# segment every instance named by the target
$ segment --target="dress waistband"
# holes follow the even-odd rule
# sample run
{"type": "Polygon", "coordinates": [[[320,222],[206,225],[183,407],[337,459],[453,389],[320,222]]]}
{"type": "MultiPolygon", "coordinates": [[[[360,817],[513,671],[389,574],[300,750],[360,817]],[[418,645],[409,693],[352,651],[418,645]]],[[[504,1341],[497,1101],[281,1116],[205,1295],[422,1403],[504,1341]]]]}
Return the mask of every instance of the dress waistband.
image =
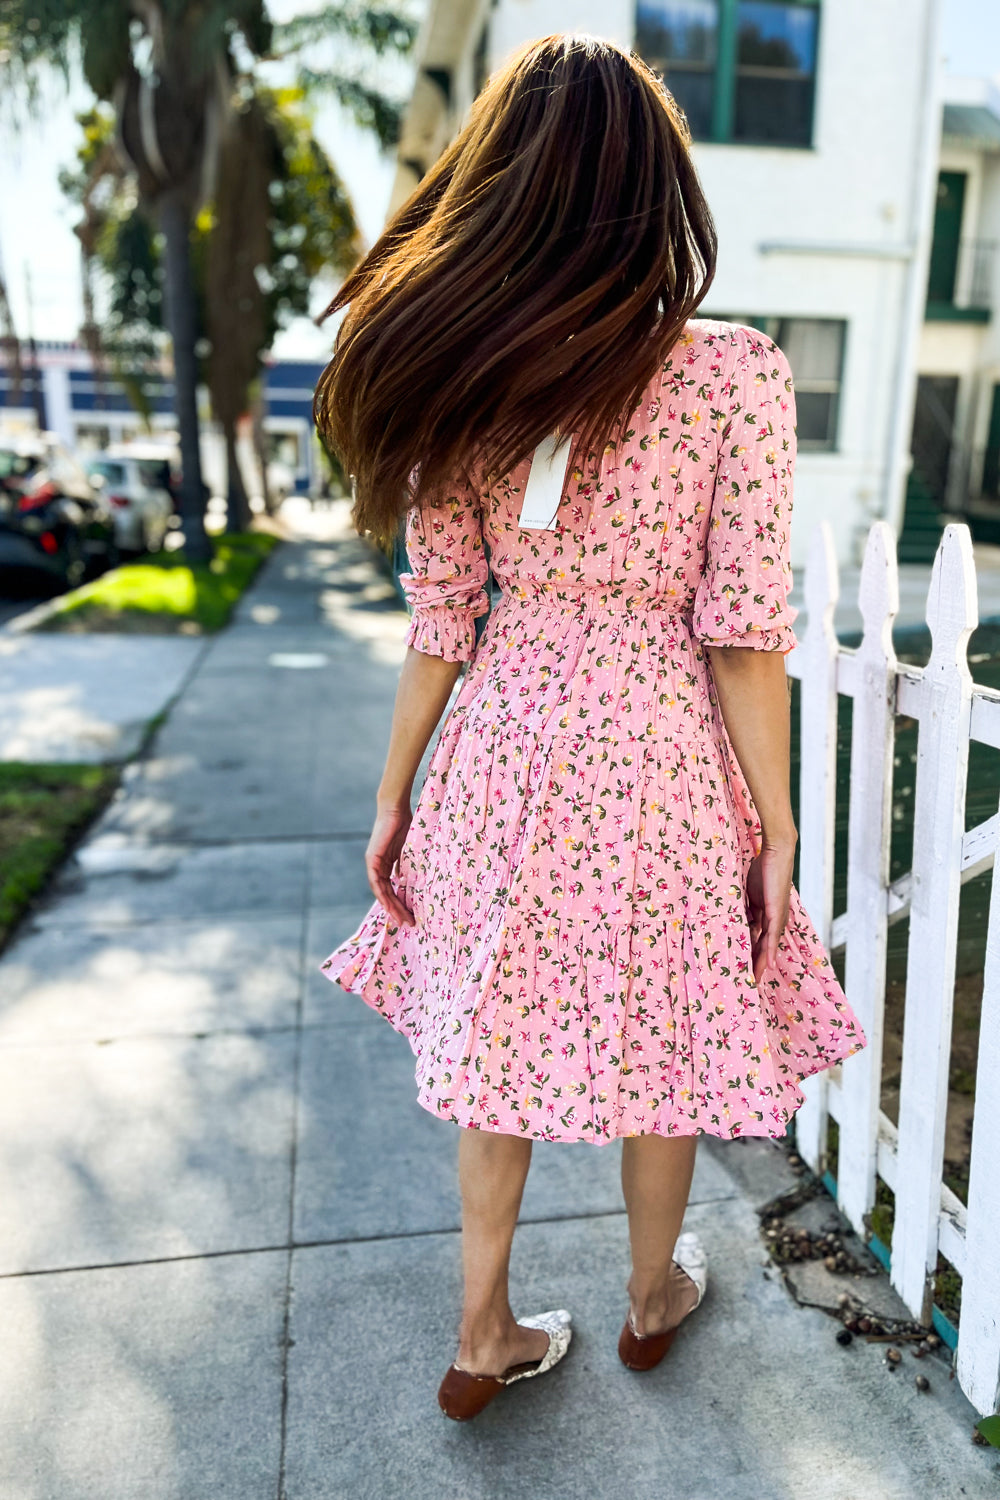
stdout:
{"type": "Polygon", "coordinates": [[[683,607],[683,596],[678,594],[653,594],[648,591],[630,590],[621,585],[598,585],[582,583],[548,583],[520,581],[516,583],[502,585],[501,600],[516,604],[532,604],[564,609],[627,612],[654,610],[673,615],[679,619],[691,610],[683,607]]]}

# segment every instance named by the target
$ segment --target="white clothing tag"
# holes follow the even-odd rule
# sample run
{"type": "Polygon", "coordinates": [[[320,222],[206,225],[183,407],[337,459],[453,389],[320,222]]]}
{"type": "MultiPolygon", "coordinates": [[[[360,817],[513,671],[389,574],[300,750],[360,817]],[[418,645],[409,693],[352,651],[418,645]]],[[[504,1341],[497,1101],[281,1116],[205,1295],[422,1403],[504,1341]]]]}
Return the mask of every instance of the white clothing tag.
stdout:
{"type": "Polygon", "coordinates": [[[553,434],[539,444],[533,456],[528,479],[525,488],[519,522],[521,528],[555,530],[557,513],[564,488],[569,459],[569,437],[558,440],[553,434]]]}

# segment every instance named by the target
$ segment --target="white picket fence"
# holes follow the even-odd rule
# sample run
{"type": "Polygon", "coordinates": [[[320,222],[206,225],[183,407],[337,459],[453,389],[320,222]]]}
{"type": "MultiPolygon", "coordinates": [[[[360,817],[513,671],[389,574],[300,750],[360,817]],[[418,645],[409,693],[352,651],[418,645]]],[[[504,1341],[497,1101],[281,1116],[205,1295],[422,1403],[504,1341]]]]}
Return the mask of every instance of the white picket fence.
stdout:
{"type": "Polygon", "coordinates": [[[824,521],[816,528],[805,572],[806,628],[786,665],[801,684],[800,896],[818,932],[830,950],[846,942],[845,988],[870,1045],[835,1067],[804,1081],[805,1102],[796,1116],[796,1147],[814,1172],[825,1173],[828,1116],[838,1123],[837,1205],[867,1242],[878,1174],[896,1195],[890,1273],[892,1284],[916,1319],[929,1323],[938,1250],[963,1276],[955,1371],[961,1387],[981,1415],[1000,1407],[1000,858],[1000,813],[965,832],[965,799],[970,740],[1000,748],[1000,693],[973,684],[967,660],[967,642],[978,621],[976,581],[970,534],[964,523],[946,526],[934,561],[926,609],[933,651],[924,669],[897,663],[890,636],[899,601],[894,532],[880,520],[869,533],[858,592],[864,636],[857,650],[839,646],[832,624],[840,587],[831,527],[824,521]],[[960,886],[993,865],[967,1208],[942,1182],[960,886]],[[910,912],[898,1129],[880,1108],[888,925],[910,912]],[[909,715],[919,723],[912,870],[889,883],[894,714],[909,715]],[[837,694],[853,698],[846,912],[833,913],[837,694]]]}

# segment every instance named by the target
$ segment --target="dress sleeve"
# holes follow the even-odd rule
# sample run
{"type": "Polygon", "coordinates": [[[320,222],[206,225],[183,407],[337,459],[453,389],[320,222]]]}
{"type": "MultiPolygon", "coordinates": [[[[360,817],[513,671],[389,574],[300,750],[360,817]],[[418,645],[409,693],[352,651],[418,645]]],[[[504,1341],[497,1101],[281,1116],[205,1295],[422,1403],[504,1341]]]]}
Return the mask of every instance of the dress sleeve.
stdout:
{"type": "Polygon", "coordinates": [[[785,355],[772,340],[745,325],[736,325],[736,360],[722,386],[718,418],[722,423],[718,462],[710,514],[705,567],[694,598],[692,626],[695,637],[707,645],[741,646],[787,654],[798,643],[791,626],[799,611],[787,601],[793,582],[790,558],[790,528],[796,448],[796,411],[792,372],[785,355]]]}
{"type": "Polygon", "coordinates": [[[417,650],[452,662],[471,661],[475,650],[475,618],[489,610],[487,590],[488,566],[483,541],[482,513],[479,494],[465,475],[450,486],[438,504],[415,505],[406,513],[405,544],[411,571],[399,575],[399,581],[412,612],[405,643],[417,650]]]}

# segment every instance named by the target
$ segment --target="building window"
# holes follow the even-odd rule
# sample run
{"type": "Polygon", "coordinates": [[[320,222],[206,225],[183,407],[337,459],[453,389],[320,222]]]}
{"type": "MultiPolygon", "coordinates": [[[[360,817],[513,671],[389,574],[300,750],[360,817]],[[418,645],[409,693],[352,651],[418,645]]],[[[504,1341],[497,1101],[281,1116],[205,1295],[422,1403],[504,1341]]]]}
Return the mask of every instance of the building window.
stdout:
{"type": "Polygon", "coordinates": [[[714,96],[716,85],[719,0],[638,0],[636,49],[653,69],[662,75],[687,117],[693,137],[703,139],[711,138],[714,96]]]}
{"type": "Polygon", "coordinates": [[[819,0],[637,0],[636,49],[660,75],[687,116],[694,140],[809,147],[812,139],[819,15],[819,0]]]}
{"type": "Polygon", "coordinates": [[[967,175],[961,172],[941,171],[938,176],[932,245],[930,258],[927,301],[933,303],[954,304],[955,296],[967,175]]]}
{"type": "Polygon", "coordinates": [[[770,0],[740,0],[737,11],[738,37],[733,125],[733,139],[744,142],[807,145],[811,143],[816,54],[818,11],[814,5],[775,3],[770,0]]]}
{"type": "Polygon", "coordinates": [[[837,446],[839,407],[842,384],[847,323],[840,319],[790,318],[730,313],[704,312],[700,315],[755,328],[775,342],[787,357],[793,374],[796,402],[796,432],[798,448],[803,451],[834,451],[837,446]]]}
{"type": "Polygon", "coordinates": [[[487,21],[482,27],[472,57],[472,78],[473,98],[477,97],[484,87],[489,75],[488,65],[489,49],[489,25],[487,21]]]}

